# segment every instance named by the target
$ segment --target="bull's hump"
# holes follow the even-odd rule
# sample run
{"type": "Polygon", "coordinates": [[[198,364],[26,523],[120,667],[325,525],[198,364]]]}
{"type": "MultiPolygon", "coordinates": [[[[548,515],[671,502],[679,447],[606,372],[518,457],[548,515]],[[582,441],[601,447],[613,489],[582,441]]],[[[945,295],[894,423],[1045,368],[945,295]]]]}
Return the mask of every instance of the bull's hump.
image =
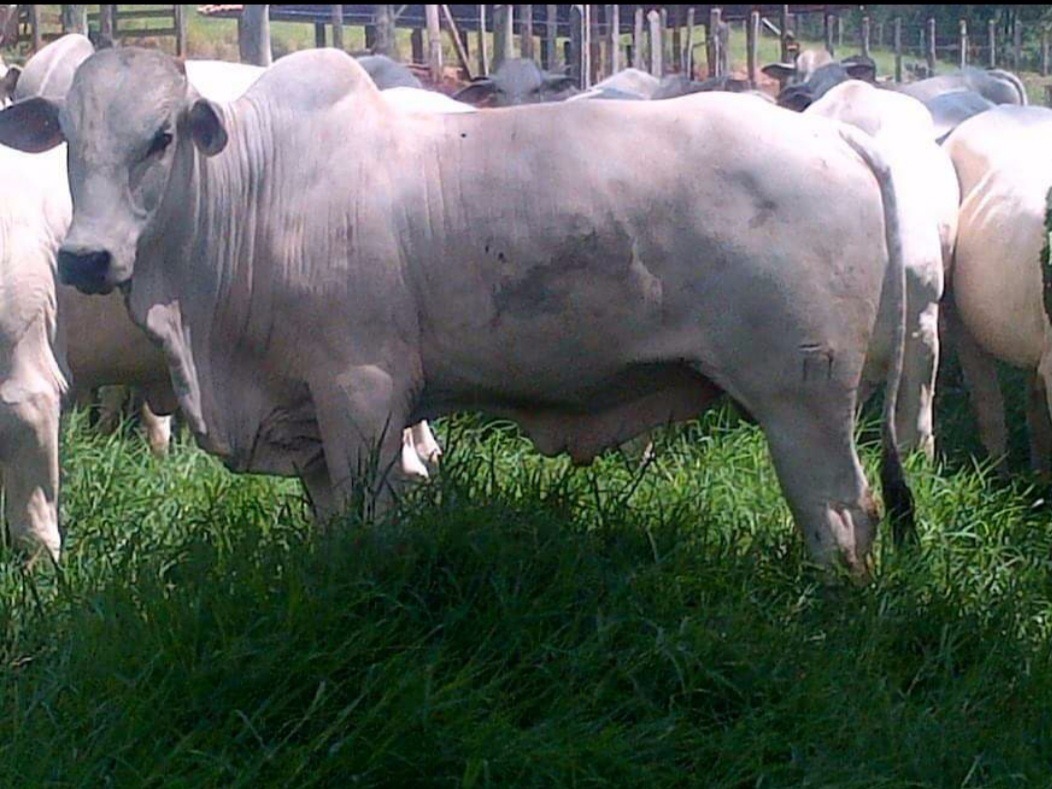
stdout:
{"type": "Polygon", "coordinates": [[[343,51],[330,48],[299,51],[283,57],[267,70],[246,95],[253,95],[271,97],[284,105],[307,111],[331,106],[350,96],[371,97],[376,103],[380,101],[379,91],[363,67],[343,51]]]}

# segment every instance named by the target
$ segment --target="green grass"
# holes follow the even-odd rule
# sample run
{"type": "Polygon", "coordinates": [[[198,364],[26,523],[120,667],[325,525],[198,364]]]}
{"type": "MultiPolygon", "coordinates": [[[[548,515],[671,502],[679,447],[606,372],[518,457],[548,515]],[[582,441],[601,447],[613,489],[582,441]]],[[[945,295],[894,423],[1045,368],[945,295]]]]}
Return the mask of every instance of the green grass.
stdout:
{"type": "MultiPolygon", "coordinates": [[[[229,474],[197,449],[180,442],[167,462],[154,461],[137,436],[99,437],[74,413],[64,433],[64,512],[69,550],[61,567],[24,568],[15,554],[0,556],[0,786],[564,786],[994,786],[1042,784],[1052,768],[1052,534],[1049,508],[1024,478],[1002,487],[966,456],[955,452],[935,469],[914,458],[908,466],[920,513],[921,550],[897,554],[881,542],[874,583],[833,585],[809,565],[777,486],[760,431],[721,409],[697,423],[659,435],[657,460],[642,473],[635,460],[611,453],[586,470],[538,457],[512,426],[463,416],[442,421],[439,434],[447,449],[440,478],[415,490],[389,524],[312,533],[297,482],[229,474]]],[[[949,369],[939,422],[968,431],[949,369]]],[[[867,441],[863,458],[875,479],[876,446],[867,441]]]]}

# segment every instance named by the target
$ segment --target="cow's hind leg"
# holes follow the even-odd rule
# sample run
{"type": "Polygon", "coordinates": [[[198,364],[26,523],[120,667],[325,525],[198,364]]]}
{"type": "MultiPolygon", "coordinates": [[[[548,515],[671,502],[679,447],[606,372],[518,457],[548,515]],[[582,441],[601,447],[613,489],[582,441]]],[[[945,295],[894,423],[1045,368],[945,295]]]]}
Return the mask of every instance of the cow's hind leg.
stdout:
{"type": "Polygon", "coordinates": [[[57,500],[59,485],[58,443],[59,439],[60,399],[57,393],[38,392],[26,394],[17,402],[0,402],[0,447],[3,453],[5,500],[4,513],[13,544],[34,555],[43,548],[55,559],[60,558],[61,538],[58,523],[57,500]]]}
{"type": "Polygon", "coordinates": [[[812,558],[821,565],[830,565],[840,558],[855,574],[864,575],[868,572],[868,561],[879,518],[879,511],[870,493],[855,447],[853,434],[854,424],[852,399],[846,395],[837,403],[824,402],[830,407],[821,408],[822,401],[798,399],[794,409],[789,401],[780,409],[758,417],[768,441],[773,462],[784,494],[812,558]]]}

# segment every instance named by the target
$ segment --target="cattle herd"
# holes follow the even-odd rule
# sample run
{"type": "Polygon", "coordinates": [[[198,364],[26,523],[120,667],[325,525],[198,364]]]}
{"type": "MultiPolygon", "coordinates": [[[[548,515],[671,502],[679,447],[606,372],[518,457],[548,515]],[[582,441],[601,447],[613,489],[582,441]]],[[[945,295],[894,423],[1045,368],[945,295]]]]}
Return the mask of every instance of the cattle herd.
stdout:
{"type": "MultiPolygon", "coordinates": [[[[73,34],[46,46],[22,68],[0,71],[0,220],[0,447],[7,525],[15,543],[60,557],[58,434],[61,405],[106,384],[135,385],[156,414],[180,411],[199,444],[233,470],[299,476],[321,520],[354,505],[378,515],[412,477],[425,477],[440,451],[425,421],[464,408],[514,419],[545,455],[566,452],[579,464],[655,426],[695,417],[720,396],[729,396],[763,428],[784,495],[813,559],[865,573],[880,514],[862,471],[853,438],[858,407],[874,390],[884,386],[882,495],[900,541],[913,531],[913,505],[898,453],[935,451],[933,405],[941,341],[955,344],[970,386],[984,446],[1001,463],[1006,451],[1004,416],[994,363],[999,359],[1029,371],[1033,464],[1048,472],[1052,446],[1048,393],[1052,391],[1052,282],[1046,228],[1052,161],[1040,148],[1052,135],[1052,110],[1028,106],[1020,80],[1008,72],[971,69],[903,85],[878,83],[872,61],[809,52],[765,70],[783,83],[777,99],[732,80],[658,79],[630,68],[583,92],[527,60],[511,60],[452,97],[427,91],[397,62],[325,49],[297,52],[267,68],[187,60],[136,48],[100,50],[73,34]]],[[[163,416],[148,423],[158,451],[168,442],[163,416]]]]}

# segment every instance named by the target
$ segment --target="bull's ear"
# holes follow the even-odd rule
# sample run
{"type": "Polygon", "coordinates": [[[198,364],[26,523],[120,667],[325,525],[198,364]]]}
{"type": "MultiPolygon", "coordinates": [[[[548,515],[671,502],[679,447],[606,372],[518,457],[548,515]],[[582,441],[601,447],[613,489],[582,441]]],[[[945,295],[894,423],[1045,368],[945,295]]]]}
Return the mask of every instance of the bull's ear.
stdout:
{"type": "Polygon", "coordinates": [[[765,75],[781,81],[787,80],[796,74],[796,68],[795,64],[779,63],[764,65],[761,70],[765,75]]]}
{"type": "Polygon", "coordinates": [[[0,103],[13,96],[19,78],[21,74],[21,68],[12,65],[0,79],[0,103]]]}
{"type": "Polygon", "coordinates": [[[65,141],[59,122],[59,104],[54,101],[39,97],[35,97],[16,103],[0,112],[0,144],[29,153],[40,153],[51,149],[65,141]]]}
{"type": "Polygon", "coordinates": [[[814,101],[814,97],[811,91],[804,86],[793,86],[781,92],[777,99],[778,106],[797,112],[802,112],[808,108],[814,101]]]}
{"type": "Polygon", "coordinates": [[[225,147],[228,141],[228,136],[221,115],[217,106],[207,99],[198,99],[192,104],[189,115],[189,126],[192,139],[197,148],[206,156],[214,156],[220,153],[225,147]]]}
{"type": "Polygon", "coordinates": [[[475,105],[480,105],[486,102],[496,91],[496,85],[494,81],[487,77],[473,79],[471,83],[453,94],[452,98],[459,101],[475,105]]]}

